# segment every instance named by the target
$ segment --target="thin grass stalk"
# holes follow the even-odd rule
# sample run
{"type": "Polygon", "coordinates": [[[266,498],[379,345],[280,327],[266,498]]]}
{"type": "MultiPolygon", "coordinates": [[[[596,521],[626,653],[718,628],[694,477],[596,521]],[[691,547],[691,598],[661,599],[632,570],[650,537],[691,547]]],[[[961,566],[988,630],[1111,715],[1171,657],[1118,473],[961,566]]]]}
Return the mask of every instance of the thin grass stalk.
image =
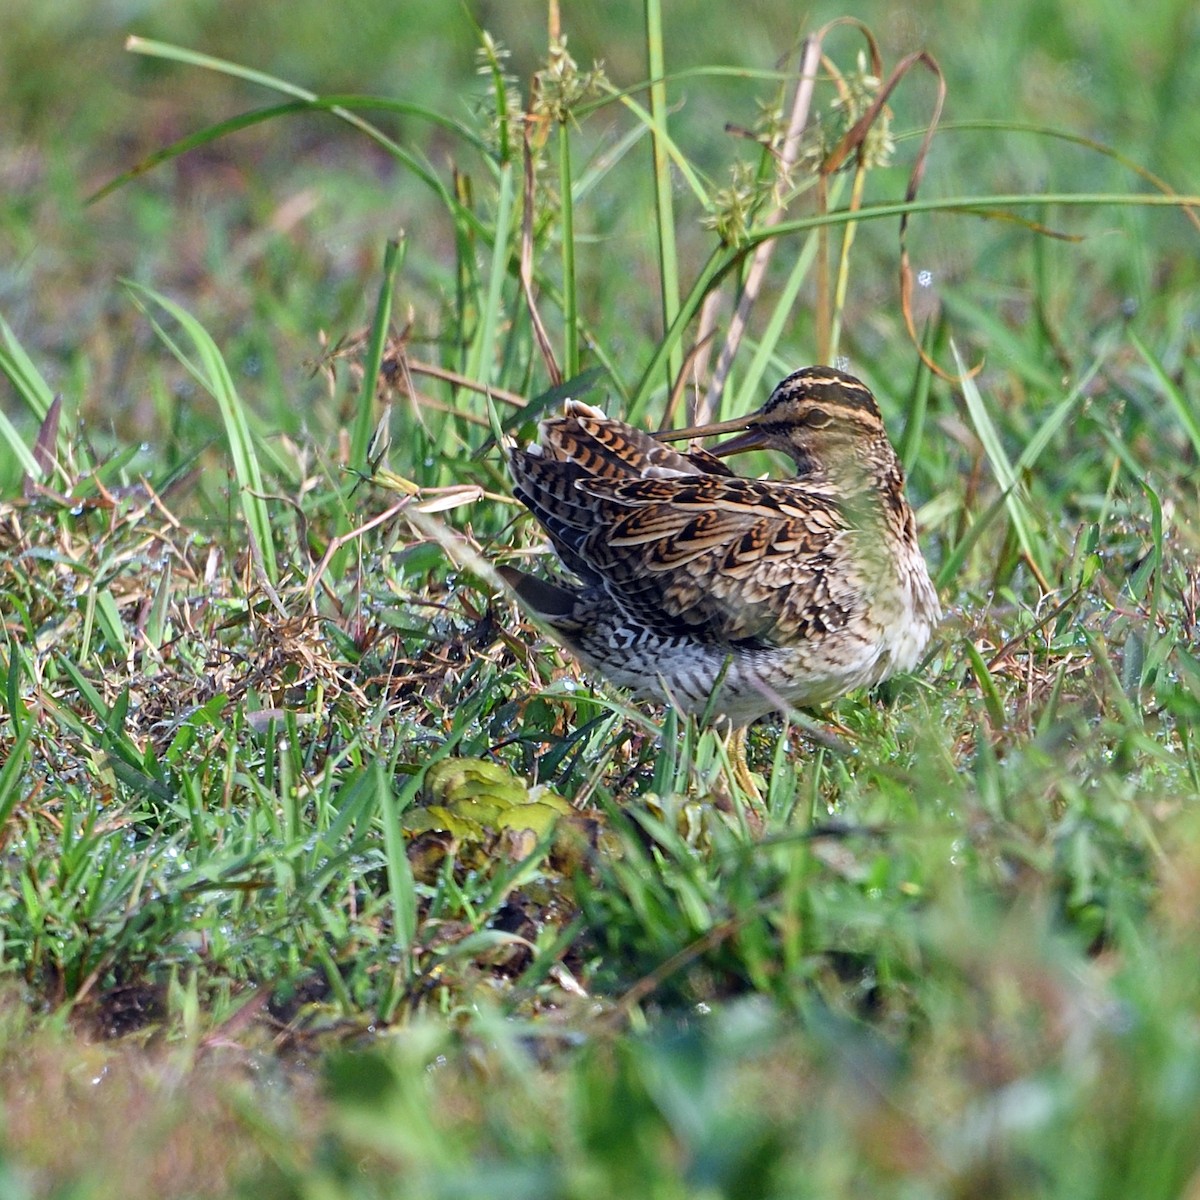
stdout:
{"type": "MultiPolygon", "coordinates": [[[[995,130],[1007,133],[1026,134],[1065,141],[1085,148],[1110,159],[1146,182],[1164,195],[1173,197],[1178,195],[1167,182],[1137,162],[1108,145],[1076,132],[1033,123],[981,119],[943,123],[939,125],[939,133],[995,130]]],[[[1183,214],[1200,232],[1200,215],[1190,201],[1184,199],[1183,214]]],[[[897,141],[919,134],[897,134],[897,141]]]]}
{"type": "Polygon", "coordinates": [[[726,406],[727,411],[742,412],[756,406],[756,394],[786,327],[794,312],[801,288],[810,273],[816,255],[818,242],[816,234],[810,234],[795,261],[749,365],[741,377],[736,403],[726,406]]]}
{"type": "Polygon", "coordinates": [[[690,370],[697,394],[693,403],[688,405],[686,423],[692,425],[701,424],[710,418],[701,419],[699,415],[704,412],[712,413],[712,408],[699,395],[700,382],[706,375],[721,306],[721,292],[713,291],[706,296],[701,306],[694,343],[695,350],[691,357],[690,370]]]}
{"type": "Polygon", "coordinates": [[[573,182],[573,201],[581,204],[602,182],[608,180],[613,170],[649,132],[649,125],[639,121],[624,133],[613,143],[589,160],[582,172],[573,182]]]}
{"type": "Polygon", "coordinates": [[[683,367],[667,400],[659,427],[664,430],[672,427],[676,421],[680,403],[687,389],[689,379],[696,381],[694,392],[698,392],[698,382],[702,373],[697,361],[708,351],[715,331],[708,322],[715,321],[715,311],[719,307],[720,293],[712,290],[705,299],[697,326],[697,336],[685,357],[683,367]]]}
{"type": "Polygon", "coordinates": [[[37,726],[36,722],[28,719],[18,726],[14,713],[14,723],[18,728],[17,738],[10,745],[4,762],[0,769],[0,832],[4,831],[5,826],[19,802],[27,797],[29,784],[26,768],[32,758],[29,752],[30,743],[37,726]]]}
{"type": "MultiPolygon", "coordinates": [[[[823,361],[829,364],[835,363],[838,354],[842,322],[849,282],[849,259],[858,226],[857,221],[848,221],[843,228],[842,243],[830,317],[829,340],[827,355],[823,361]]],[[[856,166],[849,207],[852,212],[858,210],[861,206],[867,172],[865,165],[860,157],[856,166]]]]}
{"type": "Polygon", "coordinates": [[[978,684],[988,718],[994,732],[999,733],[1006,729],[1007,721],[1003,702],[998,688],[980,652],[970,639],[963,639],[962,647],[969,666],[978,684]]]}
{"type": "Polygon", "coordinates": [[[297,841],[301,825],[300,807],[293,770],[293,755],[296,745],[295,711],[285,710],[282,722],[271,721],[269,725],[269,741],[273,745],[275,777],[268,790],[275,794],[281,821],[283,840],[290,845],[297,841]]]}
{"type": "Polygon", "coordinates": [[[818,250],[817,248],[814,330],[817,363],[828,364],[831,338],[829,244],[829,217],[834,216],[828,212],[827,178],[823,175],[818,180],[816,188],[816,208],[819,215],[826,220],[817,229],[818,250]]]}
{"type": "Polygon", "coordinates": [[[495,357],[493,350],[503,311],[503,289],[506,279],[511,251],[510,240],[513,213],[515,209],[516,183],[511,162],[505,162],[500,169],[493,249],[486,292],[479,324],[472,345],[465,374],[487,387],[494,377],[495,357]]]}
{"type": "MultiPolygon", "coordinates": [[[[649,94],[652,123],[652,157],[657,226],[661,298],[664,333],[675,324],[680,308],[680,291],[669,159],[665,142],[668,112],[667,106],[661,0],[645,0],[645,20],[649,81],[649,94]]],[[[677,338],[666,356],[668,392],[682,367],[682,352],[677,338]]]]}
{"type": "Polygon", "coordinates": [[[812,944],[813,921],[810,881],[813,870],[812,843],[807,839],[799,839],[791,853],[786,858],[785,878],[780,889],[777,921],[779,932],[781,957],[785,977],[793,979],[802,978],[805,964],[816,948],[812,944]]]}
{"type": "MultiPolygon", "coordinates": [[[[187,135],[153,152],[87,196],[84,204],[92,205],[164,163],[228,135],[280,117],[300,113],[329,112],[336,116],[343,110],[358,108],[378,110],[426,120],[462,140],[482,155],[487,151],[481,138],[467,126],[419,105],[384,97],[353,95],[329,95],[294,101],[252,110],[187,135]]],[[[365,120],[355,128],[375,131],[371,138],[408,166],[416,166],[415,174],[430,187],[431,178],[416,160],[365,120]]],[[[211,70],[210,63],[202,61],[196,64],[211,70]]],[[[289,86],[277,81],[284,91],[289,86]]]]}
{"type": "Polygon", "coordinates": [[[579,372],[578,301],[576,286],[576,273],[570,141],[567,123],[561,122],[558,129],[560,201],[562,224],[561,228],[562,254],[564,334],[564,378],[573,379],[579,372]]]}
{"type": "Polygon", "coordinates": [[[1048,737],[1058,720],[1061,702],[1070,664],[1070,660],[1063,660],[1056,671],[1054,681],[1042,712],[1038,718],[1035,730],[1036,737],[1040,739],[1048,737]]]}
{"type": "MultiPolygon", "coordinates": [[[[440,179],[413,155],[370,123],[340,104],[330,104],[315,93],[269,74],[228,61],[169,44],[130,35],[124,47],[131,52],[178,62],[238,78],[293,97],[310,106],[328,109],[331,114],[355,128],[384,148],[401,162],[437,194],[449,210],[459,215],[459,205],[440,179]]],[[[127,179],[128,175],[105,186],[93,198],[99,198],[127,179]]],[[[472,135],[472,140],[479,146],[478,139],[472,135]]]]}
{"type": "MultiPolygon", "coordinates": [[[[454,223],[455,256],[454,271],[454,291],[452,345],[460,349],[454,365],[462,372],[466,371],[472,347],[466,322],[468,313],[475,307],[474,301],[480,289],[478,269],[476,260],[477,240],[472,224],[464,219],[456,219],[454,223]]],[[[462,212],[469,212],[471,199],[468,179],[456,171],[454,182],[456,195],[462,212]]]]}
{"type": "Polygon", "coordinates": [[[354,1001],[343,977],[342,973],[322,937],[318,936],[311,939],[309,948],[320,966],[338,1005],[344,1014],[352,1014],[355,1010],[354,1001]]]}
{"type": "Polygon", "coordinates": [[[1141,729],[1144,723],[1140,708],[1134,706],[1125,688],[1110,655],[1108,646],[1103,637],[1081,624],[1080,630],[1100,675],[1108,686],[1107,690],[1117,710],[1122,723],[1127,728],[1133,730],[1141,729]]]}
{"type": "MultiPolygon", "coordinates": [[[[1139,689],[1145,686],[1150,676],[1152,664],[1149,651],[1159,636],[1159,616],[1162,605],[1163,579],[1163,552],[1164,518],[1162,502],[1156,492],[1144,478],[1140,485],[1151,507],[1151,550],[1142,567],[1149,576],[1149,606],[1146,623],[1147,660],[1140,674],[1139,689]]],[[[1135,575],[1135,582],[1141,581],[1135,575]]]]}
{"type": "MultiPolygon", "coordinates": [[[[523,124],[523,195],[519,271],[521,285],[534,334],[541,356],[552,386],[558,386],[563,380],[563,374],[555,358],[548,334],[538,308],[534,284],[534,223],[536,188],[534,147],[532,141],[533,123],[527,120],[523,124]]],[[[523,398],[518,398],[520,405],[524,404],[523,398]]],[[[489,396],[495,393],[489,389],[489,396]]]]}
{"type": "Polygon", "coordinates": [[[389,239],[385,249],[382,276],[364,369],[364,373],[354,421],[351,445],[351,464],[354,469],[367,474],[370,469],[368,454],[375,422],[375,403],[377,387],[390,325],[396,277],[405,257],[407,246],[407,239],[402,234],[397,238],[389,239]]]}
{"type": "Polygon", "coordinates": [[[110,589],[106,587],[97,590],[91,585],[88,590],[88,599],[89,605],[94,600],[97,621],[108,647],[122,659],[129,660],[130,653],[119,609],[110,589]]]}
{"type": "MultiPolygon", "coordinates": [[[[722,393],[737,349],[748,325],[750,313],[759,293],[776,243],[768,238],[760,243],[754,253],[728,333],[703,404],[690,419],[689,423],[703,423],[710,420],[722,393]]],[[[801,60],[800,75],[794,96],[788,129],[780,153],[779,173],[786,179],[798,160],[802,136],[808,122],[821,50],[820,39],[810,36],[805,41],[801,60]]],[[[781,204],[774,207],[764,220],[760,228],[767,232],[782,221],[787,206],[781,204]]]]}
{"type": "Polygon", "coordinates": [[[745,239],[750,248],[771,237],[779,237],[825,225],[831,226],[848,222],[882,219],[938,212],[948,212],[1022,224],[1034,232],[1047,233],[1044,228],[1009,211],[1032,206],[1097,207],[1169,207],[1181,209],[1200,206],[1200,195],[1163,195],[1148,193],[1004,193],[992,195],[981,195],[898,201],[864,206],[857,211],[843,210],[787,221],[770,230],[750,230],[745,239]]]}
{"type": "Polygon", "coordinates": [[[898,449],[898,454],[906,475],[911,474],[918,457],[922,441],[933,375],[926,361],[932,357],[939,326],[935,323],[928,323],[923,341],[924,355],[920,356],[905,419],[904,430],[898,449]]]}
{"type": "Polygon", "coordinates": [[[627,419],[635,423],[640,417],[641,411],[670,360],[673,350],[680,345],[686,328],[706,297],[727,271],[737,264],[740,254],[723,246],[715,250],[703,267],[674,321],[660,340],[650,361],[630,396],[627,419]]]}
{"type": "MultiPolygon", "coordinates": [[[[650,132],[660,136],[665,154],[682,182],[690,189],[704,213],[711,215],[715,210],[705,183],[671,136],[669,129],[656,127],[652,113],[626,92],[609,86],[607,94],[618,101],[650,132]]],[[[577,112],[582,113],[587,110],[582,107],[577,112]]]]}
{"type": "Polygon", "coordinates": [[[21,646],[9,634],[6,638],[8,658],[3,664],[4,674],[6,709],[8,720],[12,724],[13,734],[19,736],[24,728],[23,721],[28,715],[28,709],[22,697],[21,677],[23,673],[30,675],[32,683],[32,673],[21,646]]]}
{"type": "Polygon", "coordinates": [[[950,585],[957,576],[967,558],[983,534],[1004,510],[1008,493],[1001,493],[978,518],[970,522],[961,533],[951,552],[947,555],[941,564],[934,580],[935,587],[939,592],[950,585]]]}
{"type": "Polygon", "coordinates": [[[172,560],[167,557],[151,597],[151,602],[143,631],[144,644],[159,651],[167,638],[170,627],[170,603],[172,596],[171,588],[173,571],[172,560]]]}
{"type": "Polygon", "coordinates": [[[389,894],[393,918],[393,944],[401,953],[405,980],[411,978],[411,952],[416,934],[418,914],[414,879],[400,822],[401,813],[409,806],[420,785],[423,774],[414,775],[403,785],[399,797],[392,792],[392,779],[383,764],[377,762],[373,767],[377,812],[383,827],[383,838],[389,894]]]}

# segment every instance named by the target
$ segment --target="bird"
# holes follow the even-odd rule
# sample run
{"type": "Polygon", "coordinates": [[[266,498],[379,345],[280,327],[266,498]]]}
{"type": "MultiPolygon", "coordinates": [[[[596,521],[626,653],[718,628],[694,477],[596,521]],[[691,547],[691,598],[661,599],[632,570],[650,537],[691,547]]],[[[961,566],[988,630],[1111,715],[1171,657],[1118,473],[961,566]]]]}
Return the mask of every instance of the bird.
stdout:
{"type": "Polygon", "coordinates": [[[541,420],[535,443],[506,445],[514,494],[537,518],[560,562],[577,580],[550,581],[508,565],[498,570],[520,601],[581,664],[640,698],[673,704],[684,713],[722,722],[739,738],[732,748],[737,779],[750,780],[745,760],[745,727],[770,712],[819,707],[916,666],[941,616],[939,600],[918,542],[914,515],[905,493],[905,477],[872,392],[861,380],[841,370],[817,365],[795,371],[779,382],[762,408],[739,418],[650,435],[576,399],[568,399],[561,414],[541,420]],[[725,458],[760,448],[788,455],[796,469],[790,479],[750,478],[733,473],[725,458]],[[735,435],[706,451],[696,440],[724,434],[735,435]],[[680,452],[666,443],[685,440],[693,447],[680,452]]]}

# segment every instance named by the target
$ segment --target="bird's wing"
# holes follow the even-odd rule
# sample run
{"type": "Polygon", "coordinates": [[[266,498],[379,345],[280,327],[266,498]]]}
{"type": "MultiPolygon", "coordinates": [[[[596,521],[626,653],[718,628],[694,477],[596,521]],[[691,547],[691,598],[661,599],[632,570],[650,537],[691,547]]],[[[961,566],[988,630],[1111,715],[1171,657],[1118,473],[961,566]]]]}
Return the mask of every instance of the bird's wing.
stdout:
{"type": "Polygon", "coordinates": [[[538,442],[524,449],[510,444],[508,449],[516,496],[536,515],[565,565],[589,584],[600,584],[604,580],[580,551],[583,537],[595,525],[596,500],[581,489],[584,485],[626,481],[669,479],[707,474],[729,477],[733,474],[724,463],[701,449],[685,455],[654,439],[651,435],[606,416],[599,410],[577,401],[567,401],[563,415],[541,422],[538,442]]]}
{"type": "Polygon", "coordinates": [[[600,410],[578,401],[567,400],[562,415],[540,422],[536,453],[555,460],[574,463],[589,477],[615,479],[672,477],[702,473],[712,473],[730,476],[733,472],[720,460],[702,450],[682,453],[640,429],[608,417],[600,410]]]}
{"type": "Polygon", "coordinates": [[[808,637],[807,623],[839,624],[850,614],[842,609],[849,598],[832,592],[830,565],[842,555],[849,532],[838,506],[818,489],[801,483],[704,477],[614,482],[589,480],[578,488],[593,499],[594,524],[578,551],[603,578],[606,589],[632,615],[664,614],[672,624],[728,642],[750,639],[770,644],[786,629],[788,637],[808,637]]]}
{"type": "Polygon", "coordinates": [[[839,593],[830,564],[846,552],[842,543],[852,535],[837,504],[813,481],[774,482],[698,472],[640,479],[587,473],[576,463],[554,464],[565,468],[559,473],[543,455],[531,475],[520,481],[519,494],[538,516],[565,562],[590,584],[602,586],[634,622],[665,632],[687,632],[721,642],[756,641],[771,645],[785,630],[788,637],[808,637],[813,621],[829,628],[848,619],[853,595],[839,593]]]}

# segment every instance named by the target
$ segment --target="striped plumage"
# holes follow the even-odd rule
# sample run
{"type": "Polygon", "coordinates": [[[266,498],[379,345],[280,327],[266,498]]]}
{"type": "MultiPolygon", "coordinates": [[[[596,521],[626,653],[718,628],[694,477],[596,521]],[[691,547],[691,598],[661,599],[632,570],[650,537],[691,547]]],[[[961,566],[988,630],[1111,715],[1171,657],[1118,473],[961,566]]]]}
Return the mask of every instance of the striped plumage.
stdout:
{"type": "Polygon", "coordinates": [[[915,665],[941,613],[917,540],[913,515],[905,497],[903,474],[869,389],[850,375],[828,368],[807,368],[782,380],[762,410],[732,421],[653,437],[577,401],[567,401],[563,415],[541,422],[537,444],[508,448],[516,496],[533,512],[578,584],[549,583],[508,567],[501,570],[520,598],[584,664],[639,695],[672,701],[686,712],[703,713],[719,680],[713,711],[739,727],[772,710],[821,704],[915,665]],[[727,454],[767,447],[790,455],[798,471],[792,480],[756,480],[735,476],[721,460],[727,454]],[[714,451],[676,452],[662,441],[738,432],[714,451]]]}

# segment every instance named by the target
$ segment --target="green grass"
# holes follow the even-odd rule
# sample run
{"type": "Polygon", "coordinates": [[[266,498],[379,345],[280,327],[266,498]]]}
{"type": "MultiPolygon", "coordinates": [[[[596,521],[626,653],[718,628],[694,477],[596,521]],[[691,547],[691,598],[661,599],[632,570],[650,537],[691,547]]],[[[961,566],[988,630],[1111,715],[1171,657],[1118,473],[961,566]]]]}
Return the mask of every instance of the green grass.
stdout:
{"type": "MultiPolygon", "coordinates": [[[[0,218],[17,251],[0,274],[0,1031],[0,1192],[7,1196],[1177,1196],[1195,1188],[1200,1081],[1197,1041],[1200,546],[1196,535],[1198,232],[1164,186],[1195,197],[1197,26],[1186,5],[1150,4],[1132,28],[1123,6],[1016,6],[1000,21],[948,2],[928,28],[869,9],[884,39],[882,73],[925,44],[941,65],[949,100],[915,202],[903,199],[934,101],[930,76],[906,75],[889,99],[894,161],[817,179],[814,142],[779,172],[801,36],[790,7],[749,12],[734,46],[708,10],[678,1],[626,15],[566,13],[568,42],[548,52],[543,8],[501,5],[486,36],[462,9],[440,37],[432,8],[389,23],[370,5],[338,27],[305,2],[267,39],[241,11],[218,23],[202,5],[148,6],[137,29],[94,24],[67,40],[56,9],[0,42],[0,74],[20,141],[0,169],[33,180],[0,198],[0,218]],[[595,685],[543,640],[496,588],[488,564],[531,553],[539,540],[510,497],[496,435],[529,436],[537,415],[574,393],[651,427],[702,405],[739,300],[750,318],[725,351],[721,412],[743,411],[829,339],[875,390],[900,453],[947,616],[916,675],[750,736],[763,799],[739,794],[716,735],[595,685]],[[914,283],[913,342],[900,307],[898,216],[907,210],[914,283]]],[[[826,154],[846,127],[824,74],[813,97],[826,154]]],[[[839,27],[825,49],[853,88],[861,31],[839,27]]]]}

